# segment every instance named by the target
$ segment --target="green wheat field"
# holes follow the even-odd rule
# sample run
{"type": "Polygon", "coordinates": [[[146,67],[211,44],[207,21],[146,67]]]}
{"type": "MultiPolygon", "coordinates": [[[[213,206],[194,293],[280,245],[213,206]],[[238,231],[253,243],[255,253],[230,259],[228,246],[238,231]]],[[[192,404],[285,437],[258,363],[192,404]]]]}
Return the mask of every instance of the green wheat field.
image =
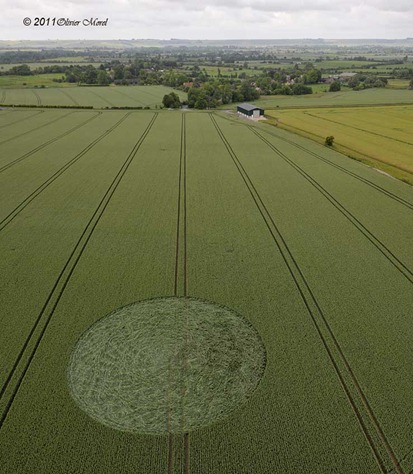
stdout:
{"type": "MultiPolygon", "coordinates": [[[[336,474],[411,473],[413,469],[413,217],[413,191],[410,186],[309,139],[267,124],[237,119],[228,112],[95,110],[3,108],[0,112],[0,266],[1,292],[0,371],[1,473],[79,474],[83,473],[200,474],[336,474]],[[256,357],[260,380],[254,371],[253,390],[231,409],[215,407],[209,423],[204,412],[212,403],[216,380],[212,375],[205,390],[199,389],[195,359],[222,365],[222,374],[237,372],[242,381],[244,360],[250,360],[249,351],[223,335],[208,351],[191,343],[191,325],[169,325],[165,328],[189,328],[178,359],[168,338],[170,359],[162,359],[164,392],[179,387],[184,395],[176,402],[185,413],[185,400],[196,400],[203,417],[202,426],[175,432],[165,429],[156,435],[117,429],[89,416],[73,398],[68,382],[68,368],[78,341],[96,322],[120,308],[140,301],[170,297],[189,298],[228,308],[255,330],[265,350],[265,368],[262,356],[256,357]],[[222,362],[221,344],[228,344],[236,359],[222,362]]],[[[80,103],[85,89],[38,91],[40,105],[64,99],[68,105],[80,103]]],[[[148,347],[161,358],[163,343],[147,329],[148,347]]],[[[319,111],[316,118],[321,128],[328,117],[345,121],[347,116],[319,111]]],[[[115,97],[96,90],[96,104],[109,107],[115,97]]],[[[36,93],[19,90],[20,102],[38,104],[36,93]]],[[[159,102],[148,89],[138,100],[147,105],[159,102]]],[[[203,326],[202,341],[214,341],[215,330],[203,326]]],[[[120,102],[133,92],[107,88],[120,102]]],[[[222,390],[239,391],[235,378],[228,387],[221,376],[222,390]]],[[[106,371],[102,369],[99,380],[90,390],[104,385],[106,371]]],[[[218,314],[211,327],[222,328],[218,314]]],[[[159,386],[145,381],[150,392],[159,386]]],[[[13,99],[6,90],[2,103],[13,99]]],[[[105,403],[100,391],[94,399],[105,403]]],[[[195,417],[197,405],[190,405],[195,417]]]]}

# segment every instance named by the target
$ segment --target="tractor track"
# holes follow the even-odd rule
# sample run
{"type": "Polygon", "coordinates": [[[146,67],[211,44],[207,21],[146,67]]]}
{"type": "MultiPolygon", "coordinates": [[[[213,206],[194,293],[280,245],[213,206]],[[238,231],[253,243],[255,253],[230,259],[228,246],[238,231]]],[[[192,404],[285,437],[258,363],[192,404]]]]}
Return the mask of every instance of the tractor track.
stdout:
{"type": "Polygon", "coordinates": [[[177,218],[176,241],[175,264],[174,293],[175,296],[187,296],[186,254],[186,172],[186,124],[185,115],[182,113],[181,126],[180,153],[178,187],[178,198],[177,205],[178,213],[177,218]],[[182,267],[183,277],[180,283],[179,273],[180,267],[182,267]],[[181,239],[183,240],[182,245],[183,249],[181,253],[181,239]]]}
{"type": "Polygon", "coordinates": [[[3,117],[10,114],[14,112],[15,112],[17,111],[12,109],[6,108],[8,109],[0,109],[5,111],[2,114],[1,112],[1,117],[3,117]]]}
{"type": "MultiPolygon", "coordinates": [[[[401,459],[400,457],[399,463],[401,464],[405,462],[413,453],[413,449],[410,449],[401,459]]],[[[393,468],[388,471],[388,474],[390,474],[394,472],[394,470],[393,468]]],[[[408,473],[408,474],[412,474],[413,472],[413,470],[408,473]]]]}
{"type": "MultiPolygon", "coordinates": [[[[187,222],[186,171],[186,117],[183,112],[181,120],[180,154],[179,163],[178,186],[177,211],[176,237],[175,258],[174,285],[174,297],[182,296],[184,297],[188,296],[187,259],[187,222]]],[[[183,474],[189,474],[190,449],[189,440],[189,433],[184,433],[183,440],[183,449],[184,453],[183,460],[183,474]]],[[[168,474],[172,474],[174,470],[173,450],[174,440],[174,435],[169,432],[168,449],[168,474]]],[[[181,422],[184,427],[184,404],[186,388],[182,381],[182,391],[181,395],[182,405],[181,422]]],[[[182,365],[182,373],[184,376],[187,366],[187,360],[184,354],[182,365]]],[[[188,341],[187,321],[185,321],[185,340],[188,341]]]]}
{"type": "MultiPolygon", "coordinates": [[[[183,154],[183,294],[186,298],[188,295],[188,282],[187,259],[187,163],[186,118],[185,112],[182,116],[183,140],[181,154],[183,154]]],[[[190,442],[189,433],[185,431],[183,440],[184,446],[184,474],[189,474],[190,470],[190,442]]],[[[188,324],[188,315],[186,315],[185,328],[185,343],[186,351],[183,360],[183,372],[186,374],[188,362],[188,356],[187,351],[189,343],[188,324]]],[[[184,423],[184,405],[186,390],[186,388],[183,383],[182,403],[183,407],[182,419],[184,423]]]]}
{"type": "Polygon", "coordinates": [[[132,97],[123,91],[120,90],[115,88],[114,90],[118,93],[124,97],[128,98],[130,100],[134,101],[138,103],[143,107],[147,105],[142,102],[132,97]]]}
{"type": "Polygon", "coordinates": [[[0,428],[2,427],[23,381],[28,371],[61,298],[78,263],[94,231],[109,203],[118,186],[129,167],[136,154],[149,133],[159,113],[155,113],[144,131],[128,155],[100,202],[82,233],[65,264],[61,271],[38,316],[17,358],[9,375],[0,392],[0,400],[3,398],[30,343],[34,338],[34,334],[40,323],[44,320],[43,325],[31,351],[27,350],[27,361],[23,366],[19,377],[18,376],[7,402],[0,419],[0,428]]]}
{"type": "Polygon", "coordinates": [[[0,168],[0,173],[6,170],[37,152],[51,144],[66,136],[84,126],[91,121],[97,118],[103,112],[95,112],[95,115],[89,118],[85,121],[75,126],[59,135],[36,147],[31,150],[20,157],[16,159],[1,167],[0,168]]]}
{"type": "Polygon", "coordinates": [[[159,96],[150,92],[149,92],[145,90],[140,90],[139,92],[150,96],[155,98],[155,99],[159,100],[159,96]]]}
{"type": "Polygon", "coordinates": [[[57,89],[64,94],[74,105],[79,106],[80,106],[79,102],[70,95],[67,91],[62,88],[57,89]]]}
{"type": "Polygon", "coordinates": [[[22,137],[28,134],[38,130],[47,126],[51,124],[55,124],[58,121],[66,117],[71,114],[76,113],[76,111],[71,111],[60,117],[52,119],[52,120],[46,123],[27,131],[13,137],[7,139],[0,142],[0,145],[2,145],[9,142],[22,137]]]}
{"type": "Polygon", "coordinates": [[[92,90],[89,91],[97,97],[104,102],[105,102],[111,107],[115,107],[115,104],[110,101],[102,96],[96,92],[92,90]]]}
{"type": "MultiPolygon", "coordinates": [[[[375,236],[349,211],[339,202],[324,188],[313,178],[270,142],[266,139],[257,131],[255,127],[248,125],[248,128],[265,143],[279,156],[290,165],[308,181],[338,210],[381,252],[384,256],[409,282],[413,284],[413,272],[390,251],[391,250],[375,236]]],[[[400,463],[411,453],[408,453],[398,462],[400,463]]]]}
{"type": "MultiPolygon", "coordinates": [[[[290,139],[281,136],[267,129],[261,128],[254,125],[241,124],[257,129],[259,128],[260,132],[264,133],[279,140],[287,143],[299,149],[325,163],[360,181],[381,193],[403,205],[413,211],[413,203],[410,202],[391,192],[370,180],[359,175],[358,174],[348,170],[348,169],[333,162],[319,154],[314,152],[290,139]]],[[[219,115],[219,117],[234,123],[234,120],[224,116],[219,115]]],[[[313,143],[317,143],[310,139],[303,137],[313,143]]],[[[291,131],[287,131],[287,133],[295,133],[291,131]]],[[[296,129],[309,133],[301,129],[296,129]]],[[[348,149],[355,152],[357,150],[348,149]]],[[[336,151],[336,153],[343,154],[336,151]]],[[[315,137],[319,138],[316,134],[315,137]]]]}
{"type": "Polygon", "coordinates": [[[364,129],[357,127],[351,126],[351,125],[335,121],[334,120],[319,116],[306,112],[303,113],[311,117],[322,120],[339,125],[345,127],[353,129],[353,130],[362,131],[369,134],[394,141],[412,146],[413,146],[413,143],[385,135],[365,129],[364,129]]]}
{"type": "Polygon", "coordinates": [[[127,113],[117,122],[110,128],[86,146],[82,151],[77,154],[51,176],[27,197],[11,212],[2,220],[0,222],[0,232],[13,221],[16,216],[24,209],[51,184],[81,158],[86,154],[98,143],[119,126],[131,113],[127,113]]]}
{"type": "MultiPolygon", "coordinates": [[[[44,110],[41,110],[34,113],[34,114],[24,118],[11,123],[5,124],[0,126],[0,129],[4,128],[21,123],[22,122],[31,118],[35,117],[35,116],[45,112],[44,110]]],[[[26,110],[20,110],[23,112],[26,110]]]]}
{"type": "Polygon", "coordinates": [[[361,221],[336,199],[321,185],[316,180],[303,170],[300,166],[295,163],[251,126],[248,126],[249,129],[287,163],[291,166],[313,186],[343,215],[349,220],[351,224],[369,240],[382,254],[409,282],[413,284],[413,272],[382,242],[371,232],[364,226],[361,221]]]}
{"type": "Polygon", "coordinates": [[[37,104],[37,106],[41,106],[42,105],[40,96],[39,95],[37,91],[33,89],[32,90],[32,91],[36,98],[37,104]]]}
{"type": "MultiPolygon", "coordinates": [[[[348,170],[344,167],[332,162],[326,158],[293,141],[272,132],[264,129],[260,130],[264,133],[276,138],[289,144],[301,150],[323,162],[333,167],[358,180],[371,187],[377,191],[396,201],[400,204],[412,210],[413,210],[413,203],[410,202],[391,192],[370,180],[359,175],[358,174],[348,170]]],[[[224,119],[232,121],[224,116],[224,119]]],[[[251,127],[250,125],[247,126],[251,127]]]]}
{"type": "Polygon", "coordinates": [[[250,194],[286,265],[303,302],[304,303],[341,385],[359,423],[362,431],[371,449],[379,469],[382,474],[387,472],[386,466],[381,457],[380,448],[384,448],[397,474],[405,474],[378,421],[335,335],[314,294],[300,267],[295,259],[284,238],[248,174],[230,145],[212,114],[209,115],[213,124],[250,194]],[[380,447],[377,446],[370,431],[375,435],[380,442],[380,447]],[[365,412],[367,416],[365,420],[356,401],[365,412]],[[366,425],[367,420],[372,425],[372,430],[366,425]],[[353,395],[351,387],[355,393],[353,395]]]}

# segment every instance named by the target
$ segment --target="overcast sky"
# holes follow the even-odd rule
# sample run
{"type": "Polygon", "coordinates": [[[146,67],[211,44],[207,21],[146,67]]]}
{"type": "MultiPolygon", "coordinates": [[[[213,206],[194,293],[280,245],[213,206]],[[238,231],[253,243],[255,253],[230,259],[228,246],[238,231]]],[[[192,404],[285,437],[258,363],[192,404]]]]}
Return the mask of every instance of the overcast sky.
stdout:
{"type": "Polygon", "coordinates": [[[116,39],[147,38],[168,39],[172,38],[199,39],[243,39],[314,38],[400,38],[413,37],[413,0],[205,0],[63,0],[0,0],[1,15],[0,20],[0,40],[37,39],[116,39]],[[25,27],[22,21],[27,17],[34,21],[34,17],[65,18],[73,21],[94,18],[101,20],[108,18],[108,27],[74,26],[25,27]]]}

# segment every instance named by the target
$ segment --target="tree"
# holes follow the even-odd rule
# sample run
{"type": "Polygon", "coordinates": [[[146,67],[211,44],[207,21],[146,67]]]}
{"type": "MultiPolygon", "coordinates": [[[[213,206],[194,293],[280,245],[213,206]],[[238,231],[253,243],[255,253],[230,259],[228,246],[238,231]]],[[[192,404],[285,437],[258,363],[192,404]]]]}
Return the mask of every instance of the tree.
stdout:
{"type": "Polygon", "coordinates": [[[202,110],[207,108],[208,107],[208,103],[206,98],[201,95],[196,101],[193,108],[202,110]]]}
{"type": "Polygon", "coordinates": [[[97,84],[102,85],[107,85],[110,83],[110,79],[106,71],[104,70],[100,70],[100,68],[97,72],[97,84]]]}
{"type": "Polygon", "coordinates": [[[256,84],[264,94],[269,94],[271,91],[272,85],[272,81],[271,77],[263,76],[262,76],[257,79],[256,84]]]}
{"type": "Polygon", "coordinates": [[[329,146],[333,146],[334,138],[334,136],[327,136],[325,140],[325,145],[329,146]]]}
{"type": "Polygon", "coordinates": [[[341,85],[340,81],[335,81],[331,83],[329,88],[329,92],[336,92],[341,90],[341,85]]]}
{"type": "Polygon", "coordinates": [[[97,77],[98,73],[95,67],[91,65],[87,65],[82,75],[83,82],[87,84],[96,84],[97,80],[97,77]]]}
{"type": "Polygon", "coordinates": [[[244,98],[242,94],[239,90],[235,90],[232,92],[232,96],[231,101],[234,102],[241,102],[245,99],[244,98]]]}
{"type": "Polygon", "coordinates": [[[240,92],[243,96],[243,100],[248,101],[250,101],[258,99],[260,95],[258,91],[247,81],[243,81],[241,84],[240,88],[240,92]]]}
{"type": "Polygon", "coordinates": [[[27,64],[23,64],[21,65],[15,66],[10,69],[10,74],[18,75],[23,76],[27,76],[32,74],[32,73],[29,66],[27,64]]]}
{"type": "Polygon", "coordinates": [[[413,79],[412,79],[409,84],[409,89],[412,90],[413,90],[413,79]]]}
{"type": "Polygon", "coordinates": [[[304,83],[307,84],[315,84],[319,82],[320,82],[322,75],[321,71],[317,69],[309,69],[304,76],[304,83]]]}
{"type": "Polygon", "coordinates": [[[292,91],[294,95],[301,95],[308,94],[312,94],[312,88],[304,85],[302,84],[294,84],[292,87],[292,91]]]}
{"type": "Polygon", "coordinates": [[[179,97],[175,92],[172,92],[169,94],[164,95],[162,102],[165,108],[179,108],[181,107],[181,103],[179,97]]]}
{"type": "Polygon", "coordinates": [[[119,64],[114,67],[114,79],[116,80],[120,80],[124,79],[124,66],[121,64],[119,64]]]}
{"type": "Polygon", "coordinates": [[[200,90],[199,88],[191,87],[188,91],[188,107],[190,108],[194,108],[196,101],[197,101],[200,90]]]}
{"type": "Polygon", "coordinates": [[[355,88],[359,86],[360,82],[360,77],[361,76],[357,75],[349,79],[348,84],[348,86],[354,89],[355,88]]]}
{"type": "Polygon", "coordinates": [[[80,68],[76,66],[70,66],[68,70],[67,69],[65,73],[66,77],[66,82],[73,83],[78,82],[76,83],[80,83],[82,80],[82,72],[80,68]]]}

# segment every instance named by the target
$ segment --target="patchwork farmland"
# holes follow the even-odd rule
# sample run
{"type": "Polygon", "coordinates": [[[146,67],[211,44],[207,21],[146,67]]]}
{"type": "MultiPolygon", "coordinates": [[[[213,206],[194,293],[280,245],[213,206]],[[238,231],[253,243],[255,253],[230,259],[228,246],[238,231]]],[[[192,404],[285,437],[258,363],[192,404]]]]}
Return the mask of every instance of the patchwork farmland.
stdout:
{"type": "Polygon", "coordinates": [[[0,405],[1,471],[7,473],[230,473],[337,474],[411,473],[413,469],[413,378],[412,365],[413,311],[413,188],[321,145],[267,125],[232,119],[229,114],[203,112],[10,109],[0,111],[0,244],[2,328],[0,337],[1,379],[0,405]],[[127,382],[131,368],[141,373],[144,389],[136,388],[136,400],[127,382]],[[125,318],[123,324],[112,325],[113,317],[125,318]],[[134,341],[147,344],[142,352],[134,341]]]}

